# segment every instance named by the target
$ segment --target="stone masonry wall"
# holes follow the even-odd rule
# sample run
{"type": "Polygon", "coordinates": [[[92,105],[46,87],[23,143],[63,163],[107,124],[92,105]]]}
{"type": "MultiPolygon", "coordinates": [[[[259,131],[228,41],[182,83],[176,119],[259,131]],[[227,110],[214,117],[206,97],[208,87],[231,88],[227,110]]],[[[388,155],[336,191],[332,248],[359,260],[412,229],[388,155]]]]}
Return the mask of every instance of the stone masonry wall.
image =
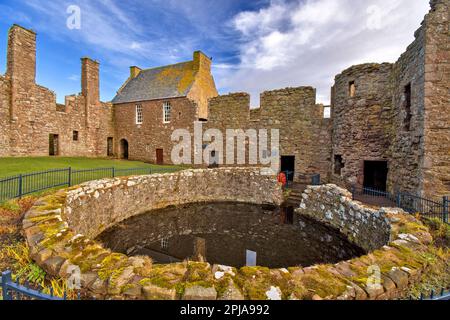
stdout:
{"type": "Polygon", "coordinates": [[[392,64],[364,64],[349,68],[336,77],[333,95],[332,117],[333,121],[332,148],[332,158],[333,164],[331,173],[333,182],[346,186],[364,183],[364,161],[375,160],[375,161],[388,160],[389,156],[392,96],[390,86],[390,76],[392,69],[392,64]],[[344,166],[340,175],[335,173],[335,165],[334,160],[335,156],[342,156],[344,166]],[[350,82],[355,84],[355,90],[354,97],[350,96],[350,82]]]}
{"type": "Polygon", "coordinates": [[[9,119],[10,115],[9,102],[10,82],[4,77],[0,75],[0,157],[3,157],[9,155],[9,138],[10,134],[9,119]]]}
{"type": "Polygon", "coordinates": [[[201,169],[184,171],[176,173],[134,177],[127,179],[108,179],[87,183],[74,190],[68,192],[67,196],[66,215],[70,227],[76,232],[94,238],[107,229],[126,219],[152,210],[166,207],[170,205],[177,205],[189,203],[231,201],[258,204],[271,204],[280,205],[283,199],[281,187],[277,182],[274,176],[261,175],[260,170],[255,168],[241,169],[232,169],[222,168],[214,170],[201,169]]]}
{"type": "Polygon", "coordinates": [[[388,179],[388,184],[396,189],[417,194],[422,190],[422,179],[424,126],[424,61],[425,57],[424,46],[425,41],[424,36],[424,27],[415,32],[415,40],[401,56],[394,66],[393,73],[393,119],[390,169],[388,179]],[[406,109],[405,86],[411,84],[411,111],[410,130],[405,129],[405,120],[407,116],[406,109]]]}
{"type": "Polygon", "coordinates": [[[423,188],[425,196],[436,198],[446,195],[450,195],[450,74],[450,49],[449,32],[450,26],[449,22],[450,0],[436,0],[432,2],[432,11],[426,16],[425,21],[427,28],[425,36],[425,92],[424,96],[425,100],[424,147],[424,153],[423,188]]]}
{"type": "Polygon", "coordinates": [[[333,185],[326,185],[322,186],[311,186],[306,189],[303,194],[303,199],[300,208],[296,209],[297,213],[309,216],[315,219],[338,229],[354,243],[368,252],[375,250],[385,245],[390,242],[391,227],[390,223],[383,211],[372,209],[352,200],[352,194],[346,190],[333,185]]]}
{"type": "Polygon", "coordinates": [[[57,105],[55,93],[35,83],[36,65],[36,35],[33,31],[14,25],[9,31],[7,72],[0,82],[0,121],[3,123],[0,136],[3,145],[9,145],[9,151],[0,151],[3,156],[44,156],[49,155],[49,135],[58,135],[58,155],[73,156],[107,156],[106,146],[108,137],[113,137],[112,106],[99,101],[99,86],[98,81],[99,67],[98,63],[87,58],[82,59],[82,94],[66,97],[65,107],[57,105]],[[73,131],[78,131],[78,141],[73,141],[73,131]]]}
{"type": "MultiPolygon", "coordinates": [[[[312,87],[298,87],[264,92],[261,96],[261,108],[250,110],[250,96],[245,93],[238,93],[220,96],[210,100],[209,107],[209,117],[205,128],[221,130],[224,135],[227,129],[240,129],[244,130],[253,129],[257,130],[268,129],[270,143],[270,129],[278,129],[280,133],[280,156],[295,156],[295,169],[297,173],[321,173],[324,180],[328,176],[330,160],[330,135],[329,130],[330,120],[323,117],[323,106],[315,104],[316,92],[312,87]]],[[[224,147],[227,145],[224,137],[224,147]]],[[[249,147],[247,143],[247,155],[249,147]]]]}
{"type": "MultiPolygon", "coordinates": [[[[280,269],[272,269],[261,267],[245,267],[238,269],[226,266],[190,261],[164,265],[154,265],[148,257],[137,256],[131,257],[106,249],[99,243],[76,231],[86,231],[91,235],[96,235],[111,223],[120,221],[133,213],[128,207],[121,207],[121,201],[128,202],[132,206],[138,201],[141,205],[134,214],[154,206],[163,207],[182,202],[226,200],[280,203],[282,196],[280,185],[276,183],[275,177],[261,176],[258,169],[243,169],[193,170],[174,174],[104,180],[85,184],[70,190],[63,190],[40,199],[27,213],[23,221],[24,235],[29,246],[32,259],[50,275],[68,279],[78,270],[82,288],[97,299],[196,300],[361,300],[377,300],[396,299],[403,296],[408,288],[416,284],[431,266],[446,264],[445,260],[432,245],[433,240],[426,227],[412,216],[398,209],[383,209],[378,212],[388,219],[392,227],[390,237],[393,241],[364,256],[330,265],[317,265],[305,268],[288,266],[280,269]],[[380,284],[374,284],[370,281],[377,269],[380,273],[380,284]],[[194,196],[190,199],[184,195],[190,192],[194,196]],[[163,182],[166,189],[158,188],[163,182]],[[205,179],[212,184],[204,184],[205,179]]],[[[365,212],[361,204],[348,202],[349,208],[355,206],[365,212]]],[[[317,195],[329,196],[325,189],[334,187],[326,186],[317,195]]],[[[382,224],[380,231],[383,235],[386,229],[382,224]]]]}
{"type": "Polygon", "coordinates": [[[129,145],[129,159],[145,161],[156,163],[156,149],[163,149],[164,164],[171,164],[171,153],[175,143],[171,141],[171,135],[175,129],[186,129],[193,134],[193,130],[194,122],[198,120],[197,108],[195,103],[186,98],[178,98],[174,99],[158,100],[121,104],[116,104],[114,114],[115,132],[118,155],[120,156],[121,151],[120,140],[125,139],[129,145]],[[172,119],[170,123],[163,123],[163,106],[164,102],[170,102],[172,119]],[[142,105],[143,111],[143,123],[140,125],[136,124],[136,104],[142,105]]]}

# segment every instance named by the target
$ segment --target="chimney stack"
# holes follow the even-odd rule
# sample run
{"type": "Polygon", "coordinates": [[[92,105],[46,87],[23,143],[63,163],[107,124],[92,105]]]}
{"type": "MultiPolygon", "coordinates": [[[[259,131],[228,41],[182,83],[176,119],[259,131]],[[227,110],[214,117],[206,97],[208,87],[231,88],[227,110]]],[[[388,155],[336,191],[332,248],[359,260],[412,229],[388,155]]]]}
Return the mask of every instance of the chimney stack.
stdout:
{"type": "Polygon", "coordinates": [[[130,69],[130,77],[131,79],[135,78],[139,75],[142,70],[142,69],[136,66],[131,66],[130,69]]]}

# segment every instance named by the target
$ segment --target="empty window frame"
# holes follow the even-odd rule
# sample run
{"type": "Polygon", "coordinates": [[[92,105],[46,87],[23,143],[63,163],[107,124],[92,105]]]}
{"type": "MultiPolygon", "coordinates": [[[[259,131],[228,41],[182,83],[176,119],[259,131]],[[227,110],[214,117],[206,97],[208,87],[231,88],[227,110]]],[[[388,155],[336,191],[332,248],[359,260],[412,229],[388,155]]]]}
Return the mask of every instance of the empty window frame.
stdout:
{"type": "Polygon", "coordinates": [[[410,83],[404,87],[404,101],[405,99],[404,105],[405,113],[404,124],[404,128],[406,131],[410,131],[411,127],[412,112],[411,111],[411,97],[412,93],[411,88],[411,83],[410,83]]]}
{"type": "Polygon", "coordinates": [[[77,131],[73,131],[73,141],[78,141],[79,139],[79,132],[77,131]]]}
{"type": "Polygon", "coordinates": [[[171,121],[171,104],[169,102],[165,102],[163,105],[163,122],[166,123],[170,123],[171,121]]]}
{"type": "Polygon", "coordinates": [[[139,125],[143,123],[143,110],[142,105],[138,104],[137,106],[136,104],[136,125],[137,123],[139,125]]]}
{"type": "Polygon", "coordinates": [[[341,155],[335,155],[334,168],[334,172],[335,174],[340,176],[342,173],[342,168],[344,168],[344,166],[343,159],[341,155]]]}
{"type": "Polygon", "coordinates": [[[349,95],[350,97],[354,97],[356,94],[356,90],[355,81],[350,81],[349,84],[349,95]]]}

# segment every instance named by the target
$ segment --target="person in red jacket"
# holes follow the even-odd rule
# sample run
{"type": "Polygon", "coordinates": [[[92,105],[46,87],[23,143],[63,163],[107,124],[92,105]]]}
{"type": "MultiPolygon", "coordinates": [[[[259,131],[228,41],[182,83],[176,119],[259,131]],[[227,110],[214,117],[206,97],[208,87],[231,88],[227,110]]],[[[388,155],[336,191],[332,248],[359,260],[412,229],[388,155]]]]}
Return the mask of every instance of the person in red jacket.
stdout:
{"type": "Polygon", "coordinates": [[[278,182],[281,183],[282,183],[283,187],[286,187],[287,183],[287,181],[286,174],[284,172],[280,172],[278,176],[278,182]]]}

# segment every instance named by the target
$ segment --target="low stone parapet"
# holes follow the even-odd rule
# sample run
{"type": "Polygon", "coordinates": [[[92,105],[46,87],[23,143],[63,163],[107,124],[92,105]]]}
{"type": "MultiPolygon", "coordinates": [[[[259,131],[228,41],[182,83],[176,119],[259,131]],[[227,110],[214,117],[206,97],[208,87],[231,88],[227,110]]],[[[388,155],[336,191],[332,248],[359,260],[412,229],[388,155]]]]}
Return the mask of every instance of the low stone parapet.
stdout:
{"type": "Polygon", "coordinates": [[[306,215],[335,228],[348,237],[349,240],[368,252],[372,251],[385,245],[389,242],[391,233],[391,225],[384,211],[366,206],[359,202],[353,200],[350,192],[335,185],[327,185],[323,186],[311,186],[306,189],[302,195],[303,199],[300,206],[296,211],[300,214],[306,215]]]}
{"type": "MultiPolygon", "coordinates": [[[[431,264],[436,264],[442,259],[430,244],[433,240],[426,227],[413,217],[398,209],[380,209],[379,214],[391,228],[380,221],[369,222],[381,226],[380,246],[384,241],[386,229],[390,231],[388,243],[364,256],[332,265],[318,265],[311,267],[289,266],[277,270],[261,267],[244,267],[240,269],[205,263],[185,261],[181,263],[154,266],[148,257],[130,257],[106,249],[92,238],[111,225],[135,214],[173,204],[200,201],[237,201],[278,204],[282,201],[281,188],[274,177],[260,175],[258,169],[219,169],[215,170],[192,170],[164,175],[111,179],[89,183],[42,198],[26,215],[23,224],[24,232],[33,260],[51,275],[59,276],[79,285],[98,299],[157,299],[252,300],[305,299],[309,300],[334,299],[342,300],[389,299],[401,296],[408,287],[418,281],[431,264]],[[141,206],[134,206],[133,202],[138,202],[141,206]]],[[[321,210],[326,213],[325,207],[335,210],[334,202],[339,203],[341,198],[331,202],[336,192],[325,187],[325,195],[331,199],[321,210]]],[[[342,205],[354,211],[369,209],[356,202],[342,205]]],[[[330,222],[338,224],[338,220],[326,219],[330,222]]],[[[323,195],[319,188],[317,195],[323,195]]],[[[309,199],[314,197],[309,193],[309,199]]]]}

